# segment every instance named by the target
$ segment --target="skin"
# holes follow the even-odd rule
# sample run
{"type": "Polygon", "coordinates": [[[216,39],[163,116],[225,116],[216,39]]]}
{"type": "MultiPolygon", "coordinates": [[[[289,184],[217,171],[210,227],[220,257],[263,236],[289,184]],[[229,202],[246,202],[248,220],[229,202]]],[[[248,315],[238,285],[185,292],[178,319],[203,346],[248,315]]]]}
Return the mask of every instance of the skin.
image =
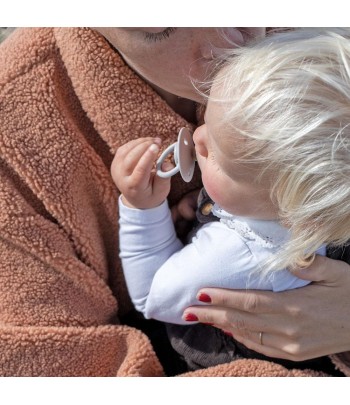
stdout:
{"type": "MultiPolygon", "coordinates": [[[[127,143],[118,149],[113,160],[111,167],[111,171],[112,177],[117,187],[122,194],[123,203],[130,208],[145,209],[153,208],[160,205],[166,198],[170,191],[170,178],[164,179],[155,175],[154,164],[159,152],[160,139],[154,138],[138,138],[127,143]]],[[[169,170],[169,166],[164,164],[162,167],[165,171],[169,170]]]]}
{"type": "MultiPolygon", "coordinates": [[[[206,302],[206,306],[187,308],[186,313],[194,313],[201,322],[213,323],[217,327],[232,333],[234,337],[248,347],[266,355],[298,361],[322,355],[350,350],[350,317],[348,309],[350,304],[350,268],[346,263],[318,256],[314,262],[308,269],[293,270],[298,277],[314,282],[305,288],[279,293],[256,291],[239,291],[219,289],[206,289],[198,292],[198,299],[203,292],[210,297],[211,303],[206,302]],[[263,344],[260,345],[259,332],[263,332],[263,344]]],[[[97,28],[121,54],[129,65],[153,87],[176,112],[195,123],[195,106],[193,101],[202,102],[187,75],[191,74],[194,79],[202,80],[207,73],[212,54],[210,44],[220,47],[225,45],[224,41],[213,28],[179,28],[166,38],[155,41],[145,40],[146,33],[162,33],[165,28],[97,28]]],[[[183,217],[188,220],[194,218],[195,194],[191,193],[180,202],[172,214],[175,219],[183,217]]],[[[251,37],[264,35],[264,29],[254,29],[249,32],[251,37]]],[[[244,29],[240,29],[235,32],[236,40],[244,29]]],[[[160,145],[152,138],[146,149],[152,144],[160,145]]],[[[243,46],[247,38],[241,35],[243,46]]]]}
{"type": "MultiPolygon", "coordinates": [[[[209,196],[226,211],[234,215],[266,220],[277,218],[277,209],[270,199],[270,185],[267,176],[257,181],[259,168],[238,161],[239,153],[232,155],[232,151],[243,150],[245,139],[234,134],[230,134],[228,142],[225,136],[225,129],[220,124],[223,111],[221,105],[209,101],[205,115],[205,124],[197,128],[193,136],[198,164],[201,170],[203,184],[209,196]]],[[[211,96],[216,97],[219,90],[214,87],[211,91],[211,96]]]]}
{"type": "MultiPolygon", "coordinates": [[[[210,288],[199,291],[197,298],[210,297],[211,303],[204,307],[191,307],[186,309],[184,317],[189,313],[195,315],[201,323],[211,323],[229,333],[246,346],[267,356],[288,359],[294,361],[301,361],[330,354],[350,351],[349,338],[349,328],[350,318],[348,309],[350,304],[349,290],[350,286],[350,278],[349,265],[317,255],[315,260],[309,268],[292,271],[298,277],[315,283],[302,288],[280,293],[274,293],[262,291],[239,291],[210,288]],[[261,345],[259,333],[263,332],[261,345]]],[[[343,353],[341,358],[350,365],[350,353],[343,353]]]]}
{"type": "MultiPolygon", "coordinates": [[[[318,256],[310,268],[294,270],[294,274],[300,278],[316,282],[317,284],[279,294],[260,291],[236,291],[210,288],[199,291],[196,299],[211,305],[187,308],[182,318],[192,320],[196,318],[201,322],[211,324],[222,329],[249,348],[271,357],[300,361],[321,356],[350,350],[349,331],[350,315],[341,309],[350,306],[350,298],[348,293],[350,286],[350,277],[349,266],[345,263],[332,261],[336,266],[329,270],[330,259],[318,256]],[[301,311],[299,305],[300,293],[308,311],[301,311]],[[323,313],[319,311],[319,297],[323,294],[323,313]],[[318,329],[309,328],[317,323],[318,329]]],[[[256,182],[259,167],[235,161],[235,152],[238,159],[239,152],[244,146],[244,140],[234,134],[225,137],[225,128],[220,126],[220,118],[223,112],[219,105],[209,101],[205,116],[206,123],[195,131],[193,137],[196,147],[197,160],[201,170],[203,183],[208,193],[214,201],[231,214],[262,219],[278,219],[278,210],[271,200],[269,182],[267,176],[256,182]]],[[[214,97],[220,96],[220,90],[214,87],[211,92],[214,97]]]]}
{"type": "MultiPolygon", "coordinates": [[[[106,37],[109,41],[118,51],[123,56],[124,60],[160,94],[176,112],[193,122],[195,118],[195,105],[193,101],[201,103],[203,99],[192,85],[191,78],[200,81],[207,79],[210,74],[210,64],[215,56],[220,56],[223,48],[232,47],[226,39],[221,36],[215,28],[178,28],[164,37],[165,28],[108,28],[104,27],[95,29],[106,37]],[[147,39],[150,34],[153,35],[152,39],[147,39]]],[[[224,34],[230,41],[234,41],[241,46],[247,43],[250,38],[265,36],[265,28],[239,28],[237,29],[225,29],[224,34]]]]}
{"type": "MultiPolygon", "coordinates": [[[[231,214],[252,217],[258,219],[277,219],[277,209],[270,199],[270,192],[268,179],[264,178],[257,182],[256,177],[258,169],[250,165],[242,165],[225,152],[227,149],[225,139],[220,135],[224,129],[216,124],[220,121],[222,110],[218,104],[209,102],[205,116],[206,123],[195,130],[193,136],[197,161],[201,170],[203,185],[210,196],[223,208],[231,214]]],[[[149,209],[159,206],[167,197],[170,191],[170,178],[164,179],[156,175],[154,169],[161,142],[160,138],[139,138],[129,142],[118,148],[111,167],[112,178],[122,195],[123,203],[129,207],[139,209],[149,209]]],[[[231,138],[234,149],[242,150],[243,139],[233,134],[231,138]]],[[[163,164],[164,171],[168,170],[173,166],[163,164]]],[[[215,88],[212,93],[216,93],[215,88]]]]}

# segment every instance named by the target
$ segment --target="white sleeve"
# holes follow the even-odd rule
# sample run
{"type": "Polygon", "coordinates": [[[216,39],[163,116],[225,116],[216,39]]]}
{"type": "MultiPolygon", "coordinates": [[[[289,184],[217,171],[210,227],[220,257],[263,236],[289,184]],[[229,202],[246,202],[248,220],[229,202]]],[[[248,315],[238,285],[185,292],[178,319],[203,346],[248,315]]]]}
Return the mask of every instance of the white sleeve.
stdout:
{"type": "Polygon", "coordinates": [[[138,210],[125,207],[120,200],[120,255],[129,292],[136,309],[143,313],[145,317],[178,324],[190,324],[181,318],[185,308],[194,305],[206,305],[195,299],[200,288],[211,287],[234,289],[256,289],[278,291],[306,286],[309,281],[299,279],[286,269],[273,272],[270,276],[262,271],[262,266],[272,254],[270,250],[250,242],[221,222],[210,222],[201,227],[188,245],[184,246],[176,236],[167,201],[158,207],[148,210],[138,210]]]}
{"type": "Polygon", "coordinates": [[[176,235],[167,201],[158,207],[148,210],[138,210],[125,207],[120,200],[120,254],[128,288],[133,302],[137,310],[141,311],[146,317],[177,324],[189,324],[181,319],[185,308],[191,305],[202,305],[195,299],[199,289],[204,287],[245,288],[250,271],[255,270],[257,265],[256,261],[245,244],[238,235],[219,222],[212,222],[202,226],[190,244],[183,246],[176,235]]]}
{"type": "Polygon", "coordinates": [[[119,238],[120,256],[129,293],[133,303],[137,310],[145,314],[145,309],[149,293],[154,276],[157,271],[168,259],[173,253],[181,249],[183,245],[176,235],[167,201],[164,201],[160,206],[150,209],[143,210],[126,207],[123,203],[121,197],[119,199],[119,238]]]}

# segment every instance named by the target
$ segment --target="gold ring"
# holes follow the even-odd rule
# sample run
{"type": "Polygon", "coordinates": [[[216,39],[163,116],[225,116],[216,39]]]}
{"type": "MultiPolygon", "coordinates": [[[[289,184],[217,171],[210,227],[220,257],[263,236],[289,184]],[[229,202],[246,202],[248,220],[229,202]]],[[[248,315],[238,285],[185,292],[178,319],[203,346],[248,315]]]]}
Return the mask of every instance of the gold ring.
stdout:
{"type": "Polygon", "coordinates": [[[262,340],[263,336],[263,332],[259,332],[259,340],[261,347],[263,344],[263,338],[262,340]]]}

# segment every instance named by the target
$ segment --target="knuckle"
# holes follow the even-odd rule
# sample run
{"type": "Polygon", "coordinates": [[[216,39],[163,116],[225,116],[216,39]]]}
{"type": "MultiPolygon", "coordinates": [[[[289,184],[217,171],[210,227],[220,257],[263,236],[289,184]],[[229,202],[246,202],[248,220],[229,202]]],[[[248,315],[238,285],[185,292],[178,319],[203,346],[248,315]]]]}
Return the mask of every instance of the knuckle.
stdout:
{"type": "Polygon", "coordinates": [[[203,316],[201,316],[201,321],[203,321],[209,323],[213,323],[216,325],[220,325],[221,328],[227,329],[231,328],[232,323],[228,311],[222,310],[224,311],[220,311],[220,313],[213,314],[209,311],[203,312],[203,316]]]}
{"type": "Polygon", "coordinates": [[[287,311],[291,318],[297,322],[300,322],[303,316],[303,312],[301,308],[299,306],[291,304],[292,305],[288,305],[287,310],[287,311]]]}
{"type": "Polygon", "coordinates": [[[228,295],[229,294],[227,294],[223,292],[219,297],[215,297],[213,298],[217,301],[215,303],[220,305],[226,308],[231,306],[231,301],[228,295]]]}
{"type": "Polygon", "coordinates": [[[128,155],[127,155],[123,157],[123,163],[124,167],[132,167],[133,165],[133,159],[128,155]]]}
{"type": "Polygon", "coordinates": [[[259,305],[259,301],[257,296],[253,294],[248,294],[245,298],[243,305],[243,310],[247,312],[257,312],[259,305]]]}
{"type": "Polygon", "coordinates": [[[219,322],[218,316],[214,314],[213,315],[211,311],[207,311],[206,309],[196,312],[195,315],[197,316],[198,320],[200,323],[217,324],[221,324],[221,322],[219,322]]]}
{"type": "Polygon", "coordinates": [[[232,314],[230,309],[226,309],[224,312],[224,319],[225,323],[231,326],[233,326],[235,322],[234,323],[233,315],[234,314],[232,314]]]}
{"type": "MultiPolygon", "coordinates": [[[[230,291],[226,291],[223,289],[217,290],[213,289],[215,290],[209,292],[209,294],[212,300],[212,304],[219,306],[223,308],[229,308],[233,307],[232,302],[230,298],[230,291]]],[[[179,214],[181,215],[181,211],[178,209],[179,214]]]]}
{"type": "Polygon", "coordinates": [[[252,337],[252,333],[249,329],[243,328],[239,331],[241,332],[241,336],[245,339],[249,340],[247,341],[251,341],[253,340],[252,337]]]}
{"type": "Polygon", "coordinates": [[[301,345],[298,343],[294,343],[287,346],[286,346],[284,350],[287,355],[288,360],[297,361],[302,361],[306,359],[308,357],[302,352],[301,345]]]}
{"type": "Polygon", "coordinates": [[[238,318],[233,322],[231,320],[231,323],[234,323],[235,328],[236,328],[241,331],[242,331],[242,333],[247,330],[246,323],[244,319],[240,317],[238,318]]]}
{"type": "Polygon", "coordinates": [[[300,329],[297,325],[289,327],[286,331],[286,334],[289,339],[290,340],[294,342],[298,341],[299,340],[301,336],[300,329]]]}
{"type": "Polygon", "coordinates": [[[204,314],[201,314],[200,318],[200,322],[203,323],[210,323],[208,324],[214,323],[214,321],[210,314],[206,313],[202,313],[204,314]]]}

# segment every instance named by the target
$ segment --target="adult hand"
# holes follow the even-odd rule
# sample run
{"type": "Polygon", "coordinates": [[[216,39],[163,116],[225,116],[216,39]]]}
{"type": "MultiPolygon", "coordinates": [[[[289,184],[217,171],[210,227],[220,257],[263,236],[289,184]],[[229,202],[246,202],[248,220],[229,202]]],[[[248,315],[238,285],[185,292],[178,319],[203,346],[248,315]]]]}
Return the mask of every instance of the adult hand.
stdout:
{"type": "Polygon", "coordinates": [[[334,260],[318,255],[310,267],[293,271],[297,277],[314,282],[306,287],[279,293],[263,291],[250,291],[209,288],[202,289],[198,294],[197,298],[209,305],[187,308],[184,315],[189,314],[195,315],[200,322],[213,324],[234,336],[234,338],[249,348],[268,356],[296,361],[301,361],[321,356],[350,350],[350,266],[344,262],[334,260]]]}

